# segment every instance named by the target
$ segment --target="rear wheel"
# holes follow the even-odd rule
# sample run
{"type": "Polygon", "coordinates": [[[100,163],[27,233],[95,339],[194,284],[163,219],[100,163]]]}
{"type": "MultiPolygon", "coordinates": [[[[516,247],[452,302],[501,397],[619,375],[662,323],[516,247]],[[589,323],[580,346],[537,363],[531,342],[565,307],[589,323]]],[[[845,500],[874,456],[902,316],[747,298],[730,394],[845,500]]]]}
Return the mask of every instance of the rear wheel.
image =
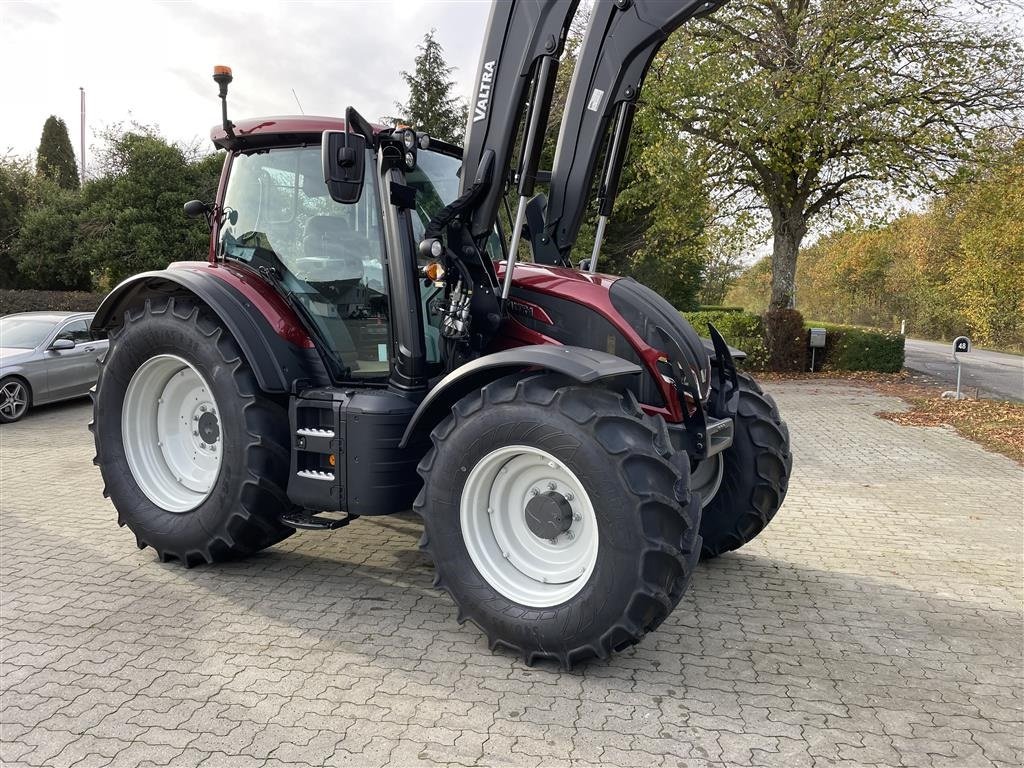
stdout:
{"type": "Polygon", "coordinates": [[[435,562],[436,582],[450,593],[458,606],[460,621],[470,619],[486,632],[492,648],[501,645],[520,653],[528,664],[545,657],[568,667],[593,656],[604,657],[635,643],[669,616],[684,592],[700,552],[698,499],[690,496],[688,479],[671,460],[671,449],[663,423],[643,414],[632,399],[603,389],[569,385],[555,376],[542,374],[499,380],[457,402],[452,415],[432,433],[434,445],[419,467],[425,485],[414,507],[426,522],[422,545],[435,562]]]}
{"type": "Polygon", "coordinates": [[[253,374],[230,335],[211,312],[186,299],[172,299],[127,310],[122,327],[113,332],[96,387],[92,428],[105,490],[118,511],[118,522],[135,532],[139,547],[153,546],[162,560],[177,559],[189,566],[246,555],[276,543],[293,531],[279,522],[279,513],[290,508],[284,489],[288,468],[286,408],[259,391],[253,374]]]}
{"type": "MultiPolygon", "coordinates": [[[[693,471],[693,487],[705,499],[701,525],[703,541],[702,557],[711,558],[740,547],[752,540],[771,522],[785,498],[792,464],[788,430],[772,397],[763,391],[752,377],[739,373],[738,380],[740,389],[738,408],[734,423],[734,437],[732,446],[721,453],[699,464],[693,471]]],[[[712,403],[719,385],[716,370],[712,380],[712,403]]]]}

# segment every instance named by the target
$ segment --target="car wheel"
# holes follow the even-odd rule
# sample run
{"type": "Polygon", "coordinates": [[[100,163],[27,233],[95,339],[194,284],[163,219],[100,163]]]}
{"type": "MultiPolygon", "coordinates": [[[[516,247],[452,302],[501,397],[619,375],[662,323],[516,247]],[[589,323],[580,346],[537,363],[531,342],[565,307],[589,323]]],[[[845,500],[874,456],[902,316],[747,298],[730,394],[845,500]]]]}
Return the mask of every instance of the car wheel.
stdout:
{"type": "Polygon", "coordinates": [[[20,420],[27,412],[31,402],[31,392],[26,382],[16,377],[11,376],[0,380],[0,423],[11,423],[20,420]]]}

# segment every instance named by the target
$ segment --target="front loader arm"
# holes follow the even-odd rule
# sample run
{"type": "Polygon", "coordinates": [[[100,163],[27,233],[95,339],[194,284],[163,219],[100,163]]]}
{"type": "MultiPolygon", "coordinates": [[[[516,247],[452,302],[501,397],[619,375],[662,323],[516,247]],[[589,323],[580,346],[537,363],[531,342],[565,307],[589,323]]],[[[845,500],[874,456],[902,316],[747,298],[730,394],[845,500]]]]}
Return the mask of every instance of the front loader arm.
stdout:
{"type": "Polygon", "coordinates": [[[644,77],[656,53],[671,32],[692,18],[712,12],[724,4],[725,0],[686,0],[675,2],[660,0],[597,0],[580,49],[562,120],[555,155],[545,216],[544,237],[534,236],[535,257],[545,263],[567,264],[569,254],[577,238],[595,170],[610,120],[615,116],[616,124],[606,156],[604,173],[599,193],[600,207],[599,240],[613,204],[620,171],[624,160],[635,108],[644,77]]]}
{"type": "MultiPolygon", "coordinates": [[[[519,125],[528,97],[530,86],[545,59],[552,84],[568,30],[579,0],[495,0],[492,5],[470,107],[463,159],[460,197],[476,182],[483,185],[471,213],[471,231],[475,239],[485,238],[493,231],[515,147],[519,125]]],[[[551,101],[548,94],[542,111],[545,118],[551,101]]]]}

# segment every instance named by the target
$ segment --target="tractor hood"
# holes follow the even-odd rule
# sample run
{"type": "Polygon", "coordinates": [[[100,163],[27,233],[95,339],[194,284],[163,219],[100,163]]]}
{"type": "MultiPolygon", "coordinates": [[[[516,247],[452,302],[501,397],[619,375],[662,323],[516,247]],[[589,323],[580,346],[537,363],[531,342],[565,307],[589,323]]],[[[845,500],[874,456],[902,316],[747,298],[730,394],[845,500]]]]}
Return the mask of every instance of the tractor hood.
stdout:
{"type": "MultiPolygon", "coordinates": [[[[523,325],[558,342],[600,350],[644,365],[650,374],[646,394],[654,398],[655,392],[665,392],[657,361],[666,358],[692,371],[704,399],[708,395],[711,369],[707,348],[694,329],[668,301],[651,289],[630,278],[584,272],[555,266],[518,263],[515,269],[510,308],[512,316],[523,325]],[[674,345],[665,343],[663,334],[673,341],[674,345]]],[[[500,279],[504,275],[505,263],[496,266],[500,279]]]]}

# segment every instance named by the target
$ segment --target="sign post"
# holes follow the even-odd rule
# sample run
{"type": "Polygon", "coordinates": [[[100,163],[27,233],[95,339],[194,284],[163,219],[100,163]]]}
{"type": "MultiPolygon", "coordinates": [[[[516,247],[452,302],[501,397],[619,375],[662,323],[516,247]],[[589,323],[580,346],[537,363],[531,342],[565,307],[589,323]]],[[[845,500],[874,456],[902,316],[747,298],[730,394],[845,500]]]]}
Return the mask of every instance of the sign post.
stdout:
{"type": "Polygon", "coordinates": [[[960,336],[953,340],[953,358],[957,365],[957,379],[955,395],[950,392],[944,393],[944,397],[948,395],[952,395],[958,400],[963,399],[961,392],[961,370],[962,362],[958,355],[971,352],[971,342],[969,338],[965,336],[960,336]]]}

